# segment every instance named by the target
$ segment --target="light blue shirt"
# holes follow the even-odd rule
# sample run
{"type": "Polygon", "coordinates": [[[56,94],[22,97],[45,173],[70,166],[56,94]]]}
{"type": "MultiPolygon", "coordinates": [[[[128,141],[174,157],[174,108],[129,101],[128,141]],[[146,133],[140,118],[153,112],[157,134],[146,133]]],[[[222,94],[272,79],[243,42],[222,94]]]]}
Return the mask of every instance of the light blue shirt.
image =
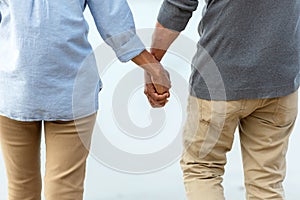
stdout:
{"type": "Polygon", "coordinates": [[[98,94],[102,85],[96,70],[96,63],[92,53],[92,49],[87,37],[89,28],[83,14],[86,4],[89,7],[99,32],[104,40],[112,47],[120,61],[124,62],[128,61],[139,54],[144,50],[144,46],[135,32],[135,27],[132,14],[126,0],[26,0],[22,1],[8,0],[0,0],[0,114],[9,118],[22,121],[49,120],[69,120],[86,116],[96,112],[98,108],[98,94]],[[74,85],[76,81],[76,91],[74,94],[74,85]],[[74,97],[76,102],[74,106],[74,97]]]}

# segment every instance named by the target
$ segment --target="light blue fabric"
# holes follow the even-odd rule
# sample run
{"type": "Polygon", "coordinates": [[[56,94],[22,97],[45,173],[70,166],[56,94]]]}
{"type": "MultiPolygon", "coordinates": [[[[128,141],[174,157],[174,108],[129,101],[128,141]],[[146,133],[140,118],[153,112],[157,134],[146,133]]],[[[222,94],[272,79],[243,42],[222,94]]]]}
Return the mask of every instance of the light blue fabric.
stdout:
{"type": "Polygon", "coordinates": [[[144,50],[144,46],[135,32],[135,27],[132,14],[126,0],[27,0],[23,1],[5,0],[0,0],[0,114],[9,118],[24,121],[47,120],[70,120],[86,116],[97,111],[98,107],[98,100],[97,95],[102,85],[96,71],[96,66],[91,47],[87,39],[88,26],[83,14],[86,5],[88,5],[94,18],[97,27],[102,37],[114,50],[117,56],[122,62],[126,62],[139,54],[144,50]],[[74,96],[73,92],[75,80],[80,80],[75,83],[81,85],[81,93],[76,88],[76,102],[82,102],[73,106],[74,96]],[[88,77],[93,72],[93,78],[88,77]]]}

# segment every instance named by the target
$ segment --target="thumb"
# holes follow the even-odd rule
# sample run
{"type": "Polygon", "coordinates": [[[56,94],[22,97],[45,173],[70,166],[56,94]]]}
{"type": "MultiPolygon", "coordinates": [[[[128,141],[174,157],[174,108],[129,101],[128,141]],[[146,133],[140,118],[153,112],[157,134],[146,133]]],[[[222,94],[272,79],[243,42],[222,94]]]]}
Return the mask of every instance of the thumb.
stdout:
{"type": "Polygon", "coordinates": [[[165,87],[159,84],[155,83],[154,82],[154,86],[157,93],[160,94],[160,95],[165,93],[168,92],[168,89],[165,87]]]}

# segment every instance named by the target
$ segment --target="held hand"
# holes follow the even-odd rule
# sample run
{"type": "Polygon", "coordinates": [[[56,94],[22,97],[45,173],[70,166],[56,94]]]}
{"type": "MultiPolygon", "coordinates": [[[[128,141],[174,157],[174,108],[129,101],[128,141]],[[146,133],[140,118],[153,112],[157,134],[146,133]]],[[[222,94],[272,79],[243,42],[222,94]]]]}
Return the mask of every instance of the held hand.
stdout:
{"type": "Polygon", "coordinates": [[[147,97],[149,102],[153,108],[157,108],[165,106],[168,101],[168,99],[170,96],[169,90],[171,86],[168,72],[164,69],[163,71],[159,77],[154,77],[145,71],[145,88],[144,92],[147,97]]]}
{"type": "Polygon", "coordinates": [[[152,107],[162,107],[168,102],[167,97],[168,99],[170,95],[169,90],[171,88],[171,84],[168,72],[167,72],[155,57],[146,50],[142,52],[131,60],[145,70],[145,92],[152,107]]]}
{"type": "Polygon", "coordinates": [[[148,83],[152,83],[153,84],[156,91],[159,95],[161,95],[165,93],[168,93],[170,88],[171,88],[171,85],[169,73],[162,67],[160,63],[154,65],[155,69],[155,70],[152,71],[154,72],[148,73],[150,80],[147,79],[148,83]]]}

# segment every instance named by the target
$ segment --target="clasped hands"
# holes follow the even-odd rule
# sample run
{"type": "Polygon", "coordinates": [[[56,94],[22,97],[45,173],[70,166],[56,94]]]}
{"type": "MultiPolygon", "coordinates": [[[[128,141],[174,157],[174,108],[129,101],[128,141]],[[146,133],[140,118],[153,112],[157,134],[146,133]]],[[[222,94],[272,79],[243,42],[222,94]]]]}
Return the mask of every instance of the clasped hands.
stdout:
{"type": "Polygon", "coordinates": [[[169,29],[164,27],[157,21],[155,30],[152,37],[152,42],[150,52],[145,50],[136,57],[131,60],[144,69],[145,87],[144,92],[148,99],[148,100],[152,107],[156,108],[165,106],[168,101],[170,94],[171,83],[169,74],[163,67],[160,62],[163,57],[174,40],[178,37],[180,33],[169,29]]]}
{"type": "Polygon", "coordinates": [[[168,98],[170,97],[170,92],[169,90],[171,87],[170,79],[169,74],[160,64],[156,64],[155,68],[156,67],[158,72],[154,74],[151,74],[145,71],[144,73],[145,85],[144,89],[144,93],[147,97],[150,104],[153,108],[157,108],[162,107],[168,102],[168,98]]]}
{"type": "Polygon", "coordinates": [[[168,97],[169,99],[170,95],[169,89],[171,88],[171,84],[169,74],[163,67],[160,62],[161,59],[164,54],[160,54],[162,55],[158,57],[158,53],[156,55],[154,49],[151,49],[151,53],[146,50],[145,50],[139,54],[139,55],[132,59],[133,62],[139,66],[144,69],[145,87],[144,92],[147,97],[149,102],[153,108],[157,108],[162,107],[168,102],[168,97]]]}
{"type": "Polygon", "coordinates": [[[151,49],[151,52],[153,56],[157,62],[155,63],[151,63],[151,68],[152,68],[151,72],[147,72],[145,69],[144,75],[145,83],[144,90],[144,94],[146,95],[151,106],[154,108],[164,107],[168,101],[169,96],[170,98],[170,93],[171,83],[169,74],[160,63],[161,58],[158,58],[155,53],[155,49],[151,49]]]}

